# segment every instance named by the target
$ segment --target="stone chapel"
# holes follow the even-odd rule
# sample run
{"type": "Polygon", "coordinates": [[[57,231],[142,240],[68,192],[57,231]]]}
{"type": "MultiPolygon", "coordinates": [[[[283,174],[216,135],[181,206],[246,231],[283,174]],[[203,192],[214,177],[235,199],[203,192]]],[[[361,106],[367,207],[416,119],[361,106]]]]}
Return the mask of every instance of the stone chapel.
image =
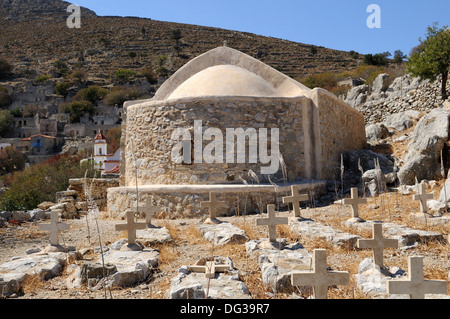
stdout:
{"type": "MultiPolygon", "coordinates": [[[[161,192],[165,185],[173,187],[179,185],[195,191],[195,185],[200,189],[210,186],[224,185],[230,187],[250,182],[249,173],[262,184],[274,183],[283,185],[300,183],[305,180],[330,180],[338,177],[341,153],[364,148],[366,144],[365,125],[363,115],[329,92],[320,88],[310,89],[298,82],[256,59],[235,49],[223,46],[209,51],[193,59],[176,72],[161,86],[152,99],[125,102],[122,129],[120,175],[120,188],[108,190],[109,209],[117,209],[118,199],[133,191],[137,186],[153,194],[152,189],[161,192]],[[204,161],[176,162],[171,155],[178,141],[173,139],[174,130],[180,129],[190,133],[185,139],[205,150],[217,136],[203,136],[200,146],[195,143],[196,133],[206,134],[210,128],[223,133],[223,142],[227,130],[236,128],[257,130],[278,128],[277,145],[280,159],[278,169],[270,174],[264,174],[261,168],[266,165],[259,161],[222,161],[208,162],[204,161]]],[[[249,135],[244,149],[232,154],[238,156],[240,152],[249,152],[256,139],[250,139],[249,135]]],[[[270,150],[273,142],[268,136],[268,145],[258,145],[258,149],[264,147],[270,150]]],[[[216,147],[215,152],[228,153],[224,142],[222,150],[216,147]]]]}

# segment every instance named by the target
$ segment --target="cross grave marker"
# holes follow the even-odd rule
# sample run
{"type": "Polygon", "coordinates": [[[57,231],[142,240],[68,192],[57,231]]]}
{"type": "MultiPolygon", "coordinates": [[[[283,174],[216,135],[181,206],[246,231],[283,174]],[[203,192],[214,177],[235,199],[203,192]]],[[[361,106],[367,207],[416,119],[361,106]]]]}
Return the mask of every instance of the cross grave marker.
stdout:
{"type": "Polygon", "coordinates": [[[350,276],[349,272],[343,271],[327,271],[326,253],[326,249],[314,249],[313,262],[313,271],[296,271],[291,274],[291,282],[293,286],[312,286],[315,299],[327,299],[327,291],[329,286],[338,285],[349,285],[350,276]]]}
{"type": "Polygon", "coordinates": [[[269,241],[272,242],[276,242],[276,226],[279,225],[284,224],[288,224],[288,218],[286,217],[276,217],[275,206],[274,204],[269,204],[268,206],[267,204],[267,209],[268,217],[266,218],[260,218],[256,220],[258,226],[268,226],[269,232],[269,241]]]}
{"type": "Polygon", "coordinates": [[[212,222],[217,222],[216,218],[217,216],[217,211],[218,207],[222,207],[226,205],[226,202],[222,201],[218,201],[216,198],[216,193],[214,192],[209,192],[209,196],[210,200],[208,201],[204,201],[200,202],[201,209],[202,208],[208,208],[209,210],[210,215],[209,220],[212,222]]]}
{"type": "MultiPolygon", "coordinates": [[[[143,211],[145,216],[146,222],[148,228],[152,228],[151,217],[153,213],[157,213],[161,211],[161,208],[157,206],[153,206],[152,199],[151,195],[146,198],[146,205],[142,207],[143,206],[139,206],[139,208],[143,211]]],[[[135,207],[132,209],[136,209],[137,212],[139,210],[135,207]]]]}
{"type": "Polygon", "coordinates": [[[420,201],[420,212],[424,214],[425,213],[427,212],[427,200],[429,199],[433,199],[433,194],[427,194],[426,191],[426,187],[425,183],[421,182],[420,187],[417,194],[413,195],[413,200],[417,200],[420,201]]]}
{"type": "Polygon", "coordinates": [[[137,223],[134,221],[135,213],[133,210],[127,210],[126,213],[127,222],[126,224],[122,224],[116,225],[115,226],[116,231],[127,231],[128,240],[128,244],[131,245],[136,243],[136,230],[139,229],[144,229],[148,226],[147,225],[143,223],[137,223]]]}
{"type": "Polygon", "coordinates": [[[373,223],[373,234],[372,239],[357,239],[357,248],[373,249],[373,254],[374,264],[380,268],[384,268],[383,257],[383,249],[388,247],[393,248],[398,248],[398,240],[392,239],[383,238],[382,229],[382,223],[373,223]]]}
{"type": "Polygon", "coordinates": [[[306,201],[310,200],[309,199],[309,195],[307,194],[299,194],[298,185],[291,185],[291,196],[287,196],[282,198],[283,203],[292,203],[294,212],[294,217],[302,218],[301,214],[300,213],[300,207],[299,202],[306,201]]]}
{"type": "Polygon", "coordinates": [[[363,198],[358,198],[358,188],[351,188],[351,198],[344,198],[343,203],[347,205],[351,205],[352,207],[352,219],[356,221],[360,221],[360,222],[364,221],[363,219],[359,217],[359,210],[358,206],[361,204],[365,204],[367,203],[367,199],[363,198]]]}
{"type": "Polygon", "coordinates": [[[60,231],[69,230],[70,228],[71,227],[67,224],[63,223],[58,223],[58,219],[60,210],[52,210],[51,213],[51,219],[50,224],[40,224],[39,227],[42,230],[46,231],[50,231],[50,244],[54,246],[59,245],[59,235],[60,231]]]}
{"type": "Polygon", "coordinates": [[[230,270],[230,265],[223,264],[221,265],[217,265],[216,266],[215,261],[206,261],[206,265],[197,265],[189,266],[189,270],[193,272],[204,272],[206,278],[211,279],[215,278],[215,273],[218,272],[224,272],[228,270],[230,270]]]}
{"type": "Polygon", "coordinates": [[[423,267],[423,257],[419,256],[410,256],[408,262],[408,279],[398,280],[390,280],[386,282],[386,286],[387,294],[409,294],[411,299],[424,299],[426,294],[447,294],[447,280],[424,280],[423,267]]]}

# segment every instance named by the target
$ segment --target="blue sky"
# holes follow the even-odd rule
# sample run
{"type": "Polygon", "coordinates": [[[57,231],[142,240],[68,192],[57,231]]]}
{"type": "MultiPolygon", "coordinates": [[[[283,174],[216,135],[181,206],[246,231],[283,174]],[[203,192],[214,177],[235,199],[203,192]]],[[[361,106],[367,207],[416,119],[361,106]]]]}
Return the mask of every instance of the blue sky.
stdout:
{"type": "Polygon", "coordinates": [[[345,51],[353,50],[363,54],[389,51],[393,54],[395,50],[401,50],[406,54],[419,43],[417,38],[424,37],[427,26],[436,21],[441,26],[450,25],[450,0],[409,1],[405,0],[287,0],[190,0],[129,0],[125,1],[113,0],[77,0],[72,2],[89,8],[101,16],[107,15],[144,17],[156,20],[200,25],[253,33],[268,36],[345,51]],[[374,12],[367,12],[367,7],[371,4],[377,4],[381,10],[381,28],[371,28],[367,27],[367,19],[374,12]]]}

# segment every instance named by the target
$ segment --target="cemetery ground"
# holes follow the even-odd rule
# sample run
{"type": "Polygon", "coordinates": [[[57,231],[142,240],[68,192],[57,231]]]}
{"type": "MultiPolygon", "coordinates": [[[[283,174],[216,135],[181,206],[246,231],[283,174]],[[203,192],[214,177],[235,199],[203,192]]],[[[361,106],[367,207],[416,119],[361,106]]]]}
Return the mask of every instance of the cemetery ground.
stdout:
{"type": "MultiPolygon", "coordinates": [[[[160,252],[159,266],[145,282],[129,288],[111,288],[106,294],[104,290],[90,288],[85,285],[80,288],[67,288],[67,279],[73,272],[75,265],[80,265],[86,262],[95,262],[100,254],[98,233],[94,235],[95,224],[88,225],[86,218],[62,221],[72,226],[70,230],[61,232],[60,243],[65,247],[75,246],[80,258],[70,262],[65,268],[61,275],[48,280],[42,280],[37,276],[29,276],[21,294],[17,294],[9,297],[24,299],[101,299],[106,297],[116,299],[165,299],[170,288],[172,278],[176,277],[179,267],[192,265],[200,259],[215,256],[230,257],[239,273],[239,278],[247,287],[253,299],[287,299],[308,297],[313,293],[303,290],[297,290],[292,293],[278,292],[263,284],[262,275],[256,259],[248,255],[244,244],[234,244],[216,245],[204,239],[196,226],[202,220],[198,218],[178,219],[152,219],[153,225],[166,227],[173,240],[169,243],[149,245],[160,252]]],[[[425,279],[447,280],[447,292],[450,291],[448,280],[450,269],[450,246],[447,240],[450,230],[450,223],[436,225],[411,219],[410,214],[420,212],[420,202],[412,200],[412,194],[405,195],[392,191],[375,197],[369,197],[366,204],[359,205],[359,217],[367,221],[381,221],[406,226],[413,229],[437,232],[443,235],[445,241],[421,240],[413,245],[401,248],[385,248],[383,254],[385,267],[397,267],[408,272],[408,256],[423,256],[423,271],[425,279]]],[[[328,268],[337,271],[346,271],[350,273],[349,285],[331,286],[328,291],[328,299],[371,299],[370,295],[359,289],[355,280],[359,265],[365,258],[372,258],[372,249],[359,249],[353,245],[335,245],[326,239],[312,236],[303,236],[293,232],[290,225],[277,225],[277,239],[285,238],[288,243],[298,243],[311,253],[317,248],[326,249],[328,268]]],[[[49,221],[40,222],[8,223],[6,227],[0,229],[0,264],[5,262],[16,256],[21,256],[30,249],[44,249],[49,243],[49,232],[40,230],[38,225],[49,221]]],[[[365,239],[372,239],[372,229],[346,226],[342,223],[352,217],[352,207],[336,202],[312,208],[310,202],[302,204],[301,216],[344,232],[360,236],[365,239]]],[[[268,214],[250,214],[242,216],[217,216],[220,220],[233,224],[244,230],[248,236],[248,240],[268,238],[267,226],[257,226],[256,220],[268,214]]],[[[128,237],[125,231],[115,231],[115,225],[125,223],[119,218],[111,218],[107,213],[101,212],[98,222],[103,249],[120,239],[128,237]]],[[[444,181],[428,184],[427,193],[433,193],[436,200],[444,181]]],[[[293,211],[279,210],[277,217],[292,217],[293,211]]]]}

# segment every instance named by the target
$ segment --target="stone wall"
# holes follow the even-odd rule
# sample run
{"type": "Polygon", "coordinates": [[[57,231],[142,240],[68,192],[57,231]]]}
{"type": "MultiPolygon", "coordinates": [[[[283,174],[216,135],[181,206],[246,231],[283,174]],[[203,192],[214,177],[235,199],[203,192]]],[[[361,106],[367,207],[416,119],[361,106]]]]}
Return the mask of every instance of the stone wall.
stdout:
{"type": "MultiPolygon", "coordinates": [[[[121,160],[122,186],[135,186],[136,160],[138,185],[155,184],[175,184],[242,183],[242,179],[250,181],[248,174],[250,169],[257,174],[261,182],[268,182],[267,176],[260,173],[260,168],[270,164],[252,163],[248,163],[248,144],[246,148],[246,164],[236,163],[236,156],[234,163],[206,163],[186,165],[173,163],[171,156],[173,146],[179,142],[170,140],[175,128],[189,129],[193,139],[194,120],[202,120],[203,130],[210,128],[217,128],[222,132],[224,144],[223,154],[224,160],[226,156],[226,128],[255,128],[259,136],[259,128],[266,128],[270,136],[270,128],[279,128],[280,152],[286,164],[287,177],[291,182],[310,173],[304,169],[311,166],[312,154],[305,154],[305,144],[311,144],[309,130],[304,130],[304,126],[310,125],[312,113],[310,101],[303,97],[292,98],[220,97],[202,97],[201,99],[191,98],[134,104],[126,108],[126,125],[122,125],[122,146],[124,150],[121,160]]],[[[283,181],[282,167],[270,180],[276,182],[283,181]]],[[[212,141],[204,139],[203,149],[212,141]]],[[[271,146],[267,145],[269,152],[271,146]]]]}
{"type": "Polygon", "coordinates": [[[90,193],[93,200],[100,200],[104,203],[106,203],[107,195],[107,189],[110,188],[119,186],[119,181],[115,178],[109,178],[107,179],[101,178],[99,179],[81,178],[79,179],[70,179],[69,184],[68,191],[77,191],[76,197],[77,201],[86,201],[85,190],[85,184],[90,188],[90,193]]]}
{"type": "MultiPolygon", "coordinates": [[[[232,185],[151,185],[138,187],[139,201],[139,207],[145,207],[148,196],[152,196],[152,205],[160,207],[160,212],[152,215],[155,218],[168,218],[172,219],[179,218],[208,216],[209,212],[207,208],[201,208],[201,201],[209,201],[209,191],[215,191],[217,200],[225,202],[225,207],[220,209],[220,216],[243,216],[254,213],[265,212],[268,204],[276,204],[277,210],[281,208],[287,208],[287,205],[282,203],[282,196],[290,196],[291,192],[290,185],[282,186],[275,188],[271,185],[232,185]]],[[[131,186],[125,187],[108,188],[108,195],[107,211],[110,217],[117,217],[122,215],[126,210],[136,206],[136,188],[131,186]]],[[[326,182],[322,181],[316,181],[312,182],[305,182],[297,184],[300,193],[314,194],[316,198],[322,194],[326,193],[326,182]]],[[[311,205],[308,201],[301,205],[311,205]]]]}
{"type": "Polygon", "coordinates": [[[339,177],[340,156],[343,152],[362,149],[366,148],[365,124],[363,115],[335,96],[327,91],[322,89],[314,89],[312,98],[315,105],[317,106],[319,115],[320,147],[320,156],[316,157],[320,159],[321,175],[320,179],[333,179],[339,177]]]}

